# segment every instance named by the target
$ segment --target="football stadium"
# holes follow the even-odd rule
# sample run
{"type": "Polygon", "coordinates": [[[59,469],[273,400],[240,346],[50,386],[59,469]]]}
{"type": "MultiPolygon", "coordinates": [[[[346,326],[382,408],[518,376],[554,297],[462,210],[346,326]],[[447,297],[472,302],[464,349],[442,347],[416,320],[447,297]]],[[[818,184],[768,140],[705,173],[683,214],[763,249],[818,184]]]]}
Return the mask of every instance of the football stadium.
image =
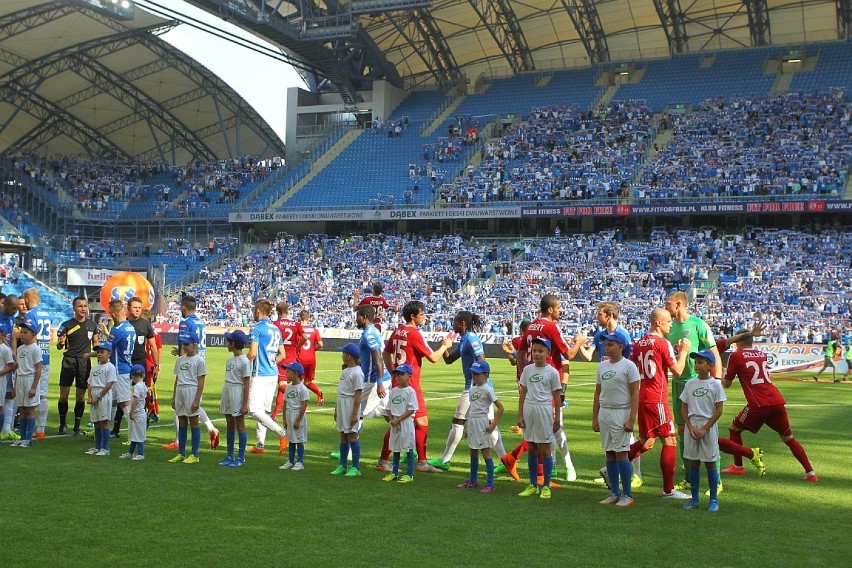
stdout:
{"type": "Polygon", "coordinates": [[[843,521],[850,513],[849,432],[852,427],[852,0],[15,0],[0,2],[0,348],[2,501],[6,522],[0,541],[4,565],[225,565],[233,562],[301,566],[658,565],[661,552],[674,565],[847,566],[843,521]],[[270,68],[235,81],[198,56],[226,44],[218,65],[248,68],[248,52],[270,68]],[[298,81],[281,89],[272,79],[284,64],[298,81]],[[173,31],[197,31],[191,50],[173,40],[173,31]],[[258,93],[275,102],[273,113],[254,102],[258,93]]]}

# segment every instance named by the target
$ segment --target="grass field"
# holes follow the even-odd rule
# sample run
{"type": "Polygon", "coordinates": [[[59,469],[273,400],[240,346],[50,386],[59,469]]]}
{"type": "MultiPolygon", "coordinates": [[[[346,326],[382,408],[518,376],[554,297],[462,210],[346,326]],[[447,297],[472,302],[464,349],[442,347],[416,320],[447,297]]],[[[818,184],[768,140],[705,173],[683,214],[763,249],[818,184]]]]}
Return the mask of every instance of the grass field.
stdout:
{"type": "MultiPolygon", "coordinates": [[[[123,447],[113,439],[111,457],[98,458],[82,454],[92,443],[82,438],[51,437],[27,450],[0,446],[3,523],[0,544],[4,566],[21,566],[36,559],[42,565],[89,566],[218,565],[387,566],[561,565],[600,566],[616,561],[625,565],[670,565],[848,566],[850,546],[845,533],[852,508],[849,437],[852,426],[852,385],[790,381],[776,382],[787,399],[791,421],[822,481],[816,485],[802,482],[802,469],[776,434],[767,429],[756,436],[744,435],[745,443],[765,449],[768,475],[758,479],[752,467],[744,477],[726,478],[719,514],[680,510],[682,502],[662,500],[657,448],[641,459],[645,486],[635,491],[636,505],[626,510],[597,505],[607,491],[592,481],[604,461],[598,438],[590,426],[594,367],[590,364],[573,364],[565,421],[579,480],[555,491],[550,501],[515,496],[522,486],[505,477],[491,495],[456,489],[468,470],[467,445],[462,441],[449,472],[417,475],[411,485],[385,484],[373,469],[385,428],[383,420],[366,421],[362,436],[364,474],[360,479],[328,476],[336,463],[328,457],[339,440],[331,418],[340,363],[338,353],[320,353],[318,379],[329,403],[322,409],[311,402],[305,472],[280,471],[278,455],[249,456],[247,465],[238,469],[216,467],[224,452],[224,421],[217,412],[226,350],[208,349],[209,376],[203,405],[222,430],[222,446],[214,452],[204,442],[199,465],[168,464],[174,454],[159,447],[174,436],[168,404],[174,377],[166,374],[159,384],[163,421],[149,430],[145,462],[118,460],[123,447]]],[[[438,364],[424,369],[423,384],[430,411],[430,456],[441,453],[461,385],[460,367],[438,364]]],[[[521,440],[509,431],[517,412],[514,369],[504,360],[491,360],[495,386],[508,410],[501,425],[507,449],[521,440]]],[[[57,431],[58,357],[52,367],[49,435],[57,431]]],[[[744,402],[738,385],[730,388],[721,433],[744,402]]],[[[254,422],[249,423],[249,443],[254,440],[254,422]]],[[[163,368],[171,368],[174,359],[167,355],[163,368]]]]}

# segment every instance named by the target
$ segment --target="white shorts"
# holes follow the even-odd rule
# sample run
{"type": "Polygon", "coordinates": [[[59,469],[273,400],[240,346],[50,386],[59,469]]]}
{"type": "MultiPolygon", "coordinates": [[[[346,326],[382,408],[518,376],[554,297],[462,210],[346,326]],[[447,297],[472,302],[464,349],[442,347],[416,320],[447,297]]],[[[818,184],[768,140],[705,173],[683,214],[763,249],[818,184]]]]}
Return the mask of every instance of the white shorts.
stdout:
{"type": "Polygon", "coordinates": [[[602,447],[605,452],[625,452],[629,451],[631,440],[631,432],[624,431],[624,426],[630,415],[630,409],[617,409],[599,408],[598,419],[600,429],[601,443],[602,447]]]}
{"type": "Polygon", "coordinates": [[[192,410],[192,405],[197,393],[198,387],[194,385],[179,385],[175,391],[175,416],[180,417],[193,417],[199,415],[200,405],[199,400],[199,409],[192,410]]]}
{"type": "Polygon", "coordinates": [[[91,421],[94,423],[105,421],[109,421],[112,417],[113,397],[112,388],[100,401],[90,405],[90,413],[91,421]]]}
{"type": "MultiPolygon", "coordinates": [[[[684,440],[683,459],[698,460],[702,462],[716,462],[720,457],[718,445],[718,427],[715,425],[699,440],[694,439],[687,430],[684,434],[684,440]]],[[[706,419],[696,418],[689,418],[694,428],[701,428],[707,421],[706,419]]]]}
{"type": "Polygon", "coordinates": [[[551,404],[524,404],[523,415],[525,423],[523,437],[525,441],[534,443],[545,444],[550,444],[554,442],[553,423],[554,419],[553,408],[551,404]]]}
{"type": "Polygon", "coordinates": [[[128,423],[128,430],[129,440],[132,442],[146,442],[147,420],[147,416],[144,412],[131,417],[128,423]]]}
{"type": "MultiPolygon", "coordinates": [[[[35,407],[39,405],[40,397],[38,391],[34,397],[28,397],[29,391],[33,384],[34,376],[21,376],[19,375],[16,386],[16,397],[15,399],[18,407],[35,407]]],[[[46,380],[41,382],[47,382],[46,380]]]]}
{"type": "Polygon", "coordinates": [[[354,398],[348,397],[342,397],[338,396],[336,403],[336,426],[338,431],[344,433],[356,433],[360,432],[362,420],[360,418],[353,427],[351,424],[351,415],[354,404],[354,398]]]}
{"type": "Polygon", "coordinates": [[[252,414],[258,414],[264,412],[270,412],[272,409],[272,405],[278,386],[278,375],[272,376],[258,376],[250,378],[249,403],[249,412],[252,414]]]}
{"type": "Polygon", "coordinates": [[[285,419],[286,435],[290,443],[303,443],[307,442],[307,426],[308,418],[307,413],[303,416],[298,429],[294,428],[292,425],[298,417],[301,412],[301,409],[291,410],[288,409],[285,413],[285,419]]]}
{"type": "Polygon", "coordinates": [[[466,426],[467,428],[469,448],[477,450],[490,449],[493,447],[491,438],[491,434],[485,431],[490,421],[488,417],[473,417],[468,419],[466,426]]]}
{"type": "Polygon", "coordinates": [[[381,382],[385,389],[385,397],[379,398],[377,390],[377,383],[372,383],[364,382],[361,401],[361,420],[370,418],[383,417],[387,415],[388,395],[391,387],[391,380],[386,380],[381,382]]]}
{"type": "Polygon", "coordinates": [[[390,451],[395,452],[406,453],[411,450],[414,450],[416,446],[415,439],[415,430],[413,416],[400,423],[398,427],[390,427],[389,447],[390,451]]]}
{"type": "Polygon", "coordinates": [[[466,390],[461,393],[453,418],[460,420],[466,420],[470,406],[470,391],[466,390]]]}
{"type": "Polygon", "coordinates": [[[243,402],[243,386],[241,385],[226,383],[223,388],[219,409],[223,414],[236,417],[241,416],[241,409],[243,402]]]}
{"type": "Polygon", "coordinates": [[[50,373],[50,366],[42,364],[41,378],[38,389],[38,393],[40,396],[40,398],[46,398],[48,390],[50,373]]]}
{"type": "Polygon", "coordinates": [[[132,382],[129,374],[119,374],[116,381],[113,386],[112,390],[114,393],[114,399],[119,405],[130,402],[132,398],[131,394],[132,386],[132,382]]]}

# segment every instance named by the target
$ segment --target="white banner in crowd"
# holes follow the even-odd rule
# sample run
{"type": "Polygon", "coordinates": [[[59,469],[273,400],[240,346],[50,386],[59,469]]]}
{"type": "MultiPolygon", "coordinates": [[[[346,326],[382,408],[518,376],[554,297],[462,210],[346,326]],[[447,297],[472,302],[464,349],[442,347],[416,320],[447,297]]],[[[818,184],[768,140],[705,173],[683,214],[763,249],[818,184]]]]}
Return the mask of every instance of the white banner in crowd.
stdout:
{"type": "MultiPolygon", "coordinates": [[[[113,275],[121,271],[101,269],[73,268],[67,268],[67,285],[72,286],[84,286],[97,287],[101,286],[113,275]]],[[[147,272],[141,272],[135,271],[147,279],[147,272]]]]}
{"type": "Polygon", "coordinates": [[[486,218],[515,218],[520,217],[521,210],[520,206],[509,205],[504,207],[470,208],[455,208],[445,207],[433,209],[425,208],[399,209],[358,209],[336,210],[297,210],[273,212],[233,212],[229,214],[229,222],[287,222],[350,221],[371,221],[415,219],[420,220],[434,220],[463,218],[467,219],[486,218]]]}

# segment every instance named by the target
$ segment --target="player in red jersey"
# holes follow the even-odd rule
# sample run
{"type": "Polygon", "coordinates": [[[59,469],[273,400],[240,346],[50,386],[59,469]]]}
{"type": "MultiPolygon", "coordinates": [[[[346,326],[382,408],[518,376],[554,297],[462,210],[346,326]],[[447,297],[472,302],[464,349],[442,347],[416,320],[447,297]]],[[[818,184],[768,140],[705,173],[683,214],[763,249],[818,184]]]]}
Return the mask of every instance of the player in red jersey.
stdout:
{"type": "Polygon", "coordinates": [[[289,303],[281,301],[276,306],[278,319],[271,323],[281,331],[281,345],[285,351],[285,358],[278,363],[278,380],[279,388],[275,408],[272,414],[272,419],[276,420],[284,404],[284,394],[286,387],[286,365],[299,361],[298,352],[304,341],[302,326],[299,322],[289,318],[289,303]]]}
{"type": "MultiPolygon", "coordinates": [[[[425,358],[432,363],[442,360],[445,352],[452,347],[454,337],[452,333],[447,335],[437,350],[433,351],[418,328],[425,322],[424,304],[419,301],[409,301],[403,308],[401,313],[405,323],[394,331],[386,343],[383,354],[386,368],[392,370],[402,364],[409,364],[413,370],[409,383],[416,393],[419,409],[414,413],[415,427],[415,440],[418,457],[417,472],[441,472],[442,470],[428,464],[426,453],[428,426],[428,415],[426,403],[420,383],[422,360],[425,358]]],[[[390,451],[388,446],[390,431],[385,436],[381,454],[377,469],[381,471],[393,471],[389,461],[390,451]]],[[[396,386],[394,377],[392,385],[396,386]]]]}
{"type": "MultiPolygon", "coordinates": [[[[724,388],[730,387],[735,378],[739,379],[747,404],[729,426],[731,440],[719,440],[720,449],[727,453],[742,454],[742,442],[741,433],[744,429],[755,434],[765,424],[778,433],[782,439],[805,470],[804,481],[817,482],[818,477],[812,467],[805,450],[793,435],[786,409],[786,401],[770,379],[766,354],[753,348],[753,337],[745,330],[737,333],[737,350],[730,355],[726,374],[722,381],[724,388]]],[[[754,448],[754,462],[762,476],[765,472],[759,449],[754,448]]],[[[735,469],[727,468],[724,472],[742,474],[745,473],[735,469]]]]}
{"type": "Polygon", "coordinates": [[[318,403],[319,407],[324,405],[324,397],[322,391],[314,384],[316,367],[316,351],[322,349],[323,345],[323,341],[318,330],[309,322],[309,312],[306,310],[302,310],[299,315],[302,332],[301,343],[297,353],[299,362],[301,363],[304,369],[303,381],[306,387],[317,396],[318,403]]]}
{"type": "Polygon", "coordinates": [[[353,294],[353,311],[357,311],[361,306],[368,305],[374,307],[376,314],[374,324],[378,331],[382,331],[380,323],[384,320],[387,311],[390,307],[386,299],[382,296],[383,290],[383,285],[379,282],[374,282],[372,286],[372,295],[360,299],[360,293],[357,289],[353,294]]]}
{"type": "MultiPolygon", "coordinates": [[[[555,322],[561,317],[561,301],[554,295],[548,294],[543,296],[540,302],[540,316],[530,323],[522,335],[516,357],[518,368],[522,371],[525,366],[533,362],[530,353],[533,339],[542,338],[549,340],[552,347],[546,363],[555,368],[560,375],[560,382],[563,388],[562,400],[564,404],[564,389],[569,380],[569,361],[576,356],[585,337],[577,337],[570,348],[555,322]]],[[[558,414],[560,425],[559,431],[555,433],[555,445],[559,447],[564,459],[567,481],[576,481],[576,471],[573,465],[568,447],[567,437],[562,426],[562,412],[560,408],[555,410],[558,414]]],[[[519,479],[516,467],[517,459],[528,449],[525,440],[510,453],[501,456],[501,461],[513,478],[519,479]]]]}
{"type": "MultiPolygon", "coordinates": [[[[512,366],[516,367],[516,379],[519,383],[521,374],[523,369],[523,365],[518,365],[517,358],[519,348],[521,344],[521,340],[523,335],[531,322],[530,320],[525,319],[520,323],[519,330],[520,334],[509,341],[504,342],[502,345],[503,350],[507,353],[508,360],[512,366]]],[[[522,435],[523,431],[521,428],[514,424],[511,427],[513,433],[522,435]]]]}
{"type": "Polygon", "coordinates": [[[664,337],[671,329],[672,317],[666,309],[656,308],[651,312],[649,333],[634,343],[630,358],[638,367],[640,378],[640,389],[638,419],[639,439],[631,445],[628,457],[631,461],[654,447],[657,438],[661,439],[663,446],[660,456],[660,466],[663,478],[663,498],[689,499],[690,495],[674,489],[674,479],[677,454],[677,439],[675,433],[672,414],[669,404],[669,386],[668,373],[670,369],[675,375],[680,375],[683,371],[689,351],[689,340],[684,338],[678,341],[678,354],[676,358],[671,343],[664,337]]]}

